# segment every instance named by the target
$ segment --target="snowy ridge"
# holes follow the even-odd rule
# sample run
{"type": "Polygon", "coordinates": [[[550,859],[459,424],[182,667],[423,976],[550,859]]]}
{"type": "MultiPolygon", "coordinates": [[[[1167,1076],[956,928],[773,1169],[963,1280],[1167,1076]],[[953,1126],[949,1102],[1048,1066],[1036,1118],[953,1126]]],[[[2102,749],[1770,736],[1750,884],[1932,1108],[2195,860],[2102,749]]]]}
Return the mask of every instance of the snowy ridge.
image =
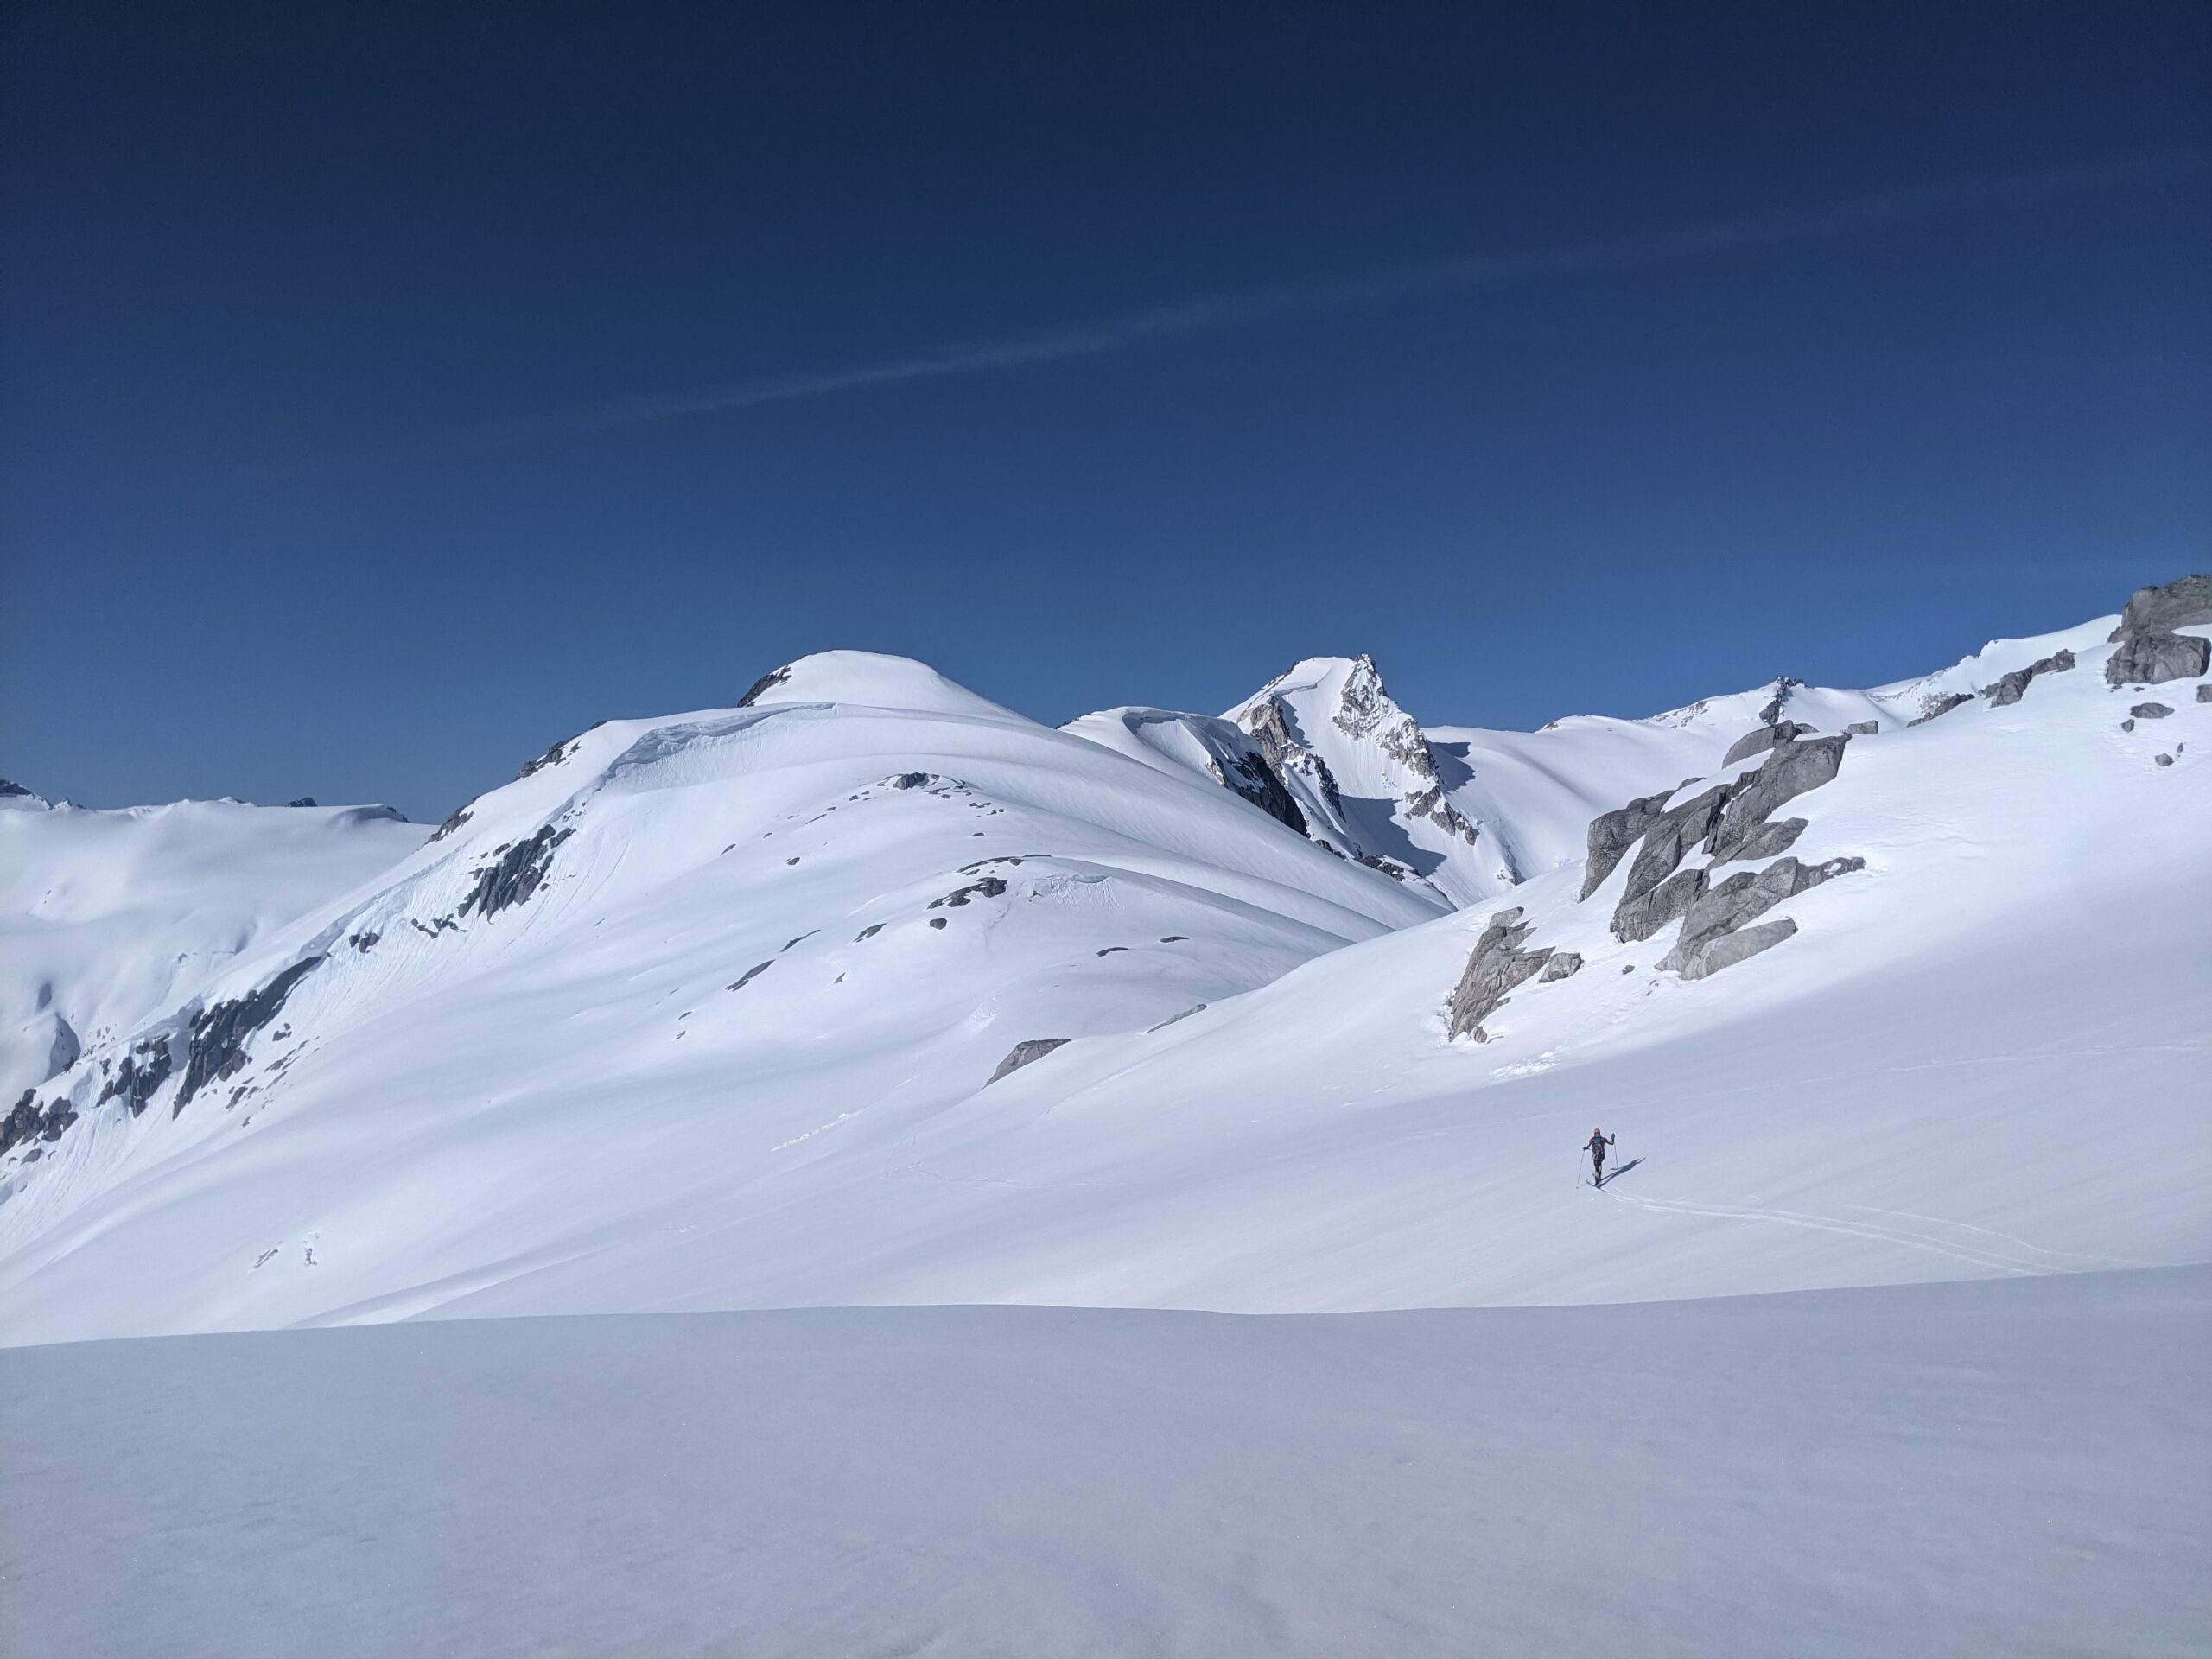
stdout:
{"type": "Polygon", "coordinates": [[[35,1091],[37,1121],[0,1158],[0,1326],[10,1340],[477,1314],[950,1300],[1299,1310],[1657,1298],[2212,1260],[2198,1194],[2212,1167],[2202,1102],[2212,716],[2187,669],[2211,624],[2165,611],[2000,644],[1940,674],[1859,694],[1777,683],[1642,721],[1569,719],[1534,734],[1415,727],[1361,659],[1314,659],[1224,719],[1125,708],[1047,729],[903,660],[837,652],[777,670],[732,709],[602,725],[556,747],[373,880],[257,937],[35,1091]],[[1568,1154],[1593,1119],[1621,1135],[1621,1173],[1601,1192],[1569,1185],[1568,1154]],[[1424,765],[1474,839],[1418,810],[1424,765]],[[1480,859],[1504,855],[1521,879],[1485,903],[1480,859]],[[2166,681],[2107,681],[2150,663],[2166,681]]]}

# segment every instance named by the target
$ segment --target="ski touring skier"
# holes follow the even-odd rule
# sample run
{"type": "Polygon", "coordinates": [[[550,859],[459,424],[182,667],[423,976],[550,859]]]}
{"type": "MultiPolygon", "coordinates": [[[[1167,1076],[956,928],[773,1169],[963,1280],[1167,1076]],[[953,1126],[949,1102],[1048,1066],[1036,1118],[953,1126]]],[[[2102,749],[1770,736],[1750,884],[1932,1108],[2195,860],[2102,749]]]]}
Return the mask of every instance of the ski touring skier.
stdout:
{"type": "Polygon", "coordinates": [[[1593,1164],[1593,1185],[1602,1186],[1604,1179],[1604,1166],[1607,1147],[1614,1144],[1616,1137],[1606,1135],[1601,1129],[1593,1128],[1592,1137],[1582,1147],[1592,1154],[1593,1164]]]}

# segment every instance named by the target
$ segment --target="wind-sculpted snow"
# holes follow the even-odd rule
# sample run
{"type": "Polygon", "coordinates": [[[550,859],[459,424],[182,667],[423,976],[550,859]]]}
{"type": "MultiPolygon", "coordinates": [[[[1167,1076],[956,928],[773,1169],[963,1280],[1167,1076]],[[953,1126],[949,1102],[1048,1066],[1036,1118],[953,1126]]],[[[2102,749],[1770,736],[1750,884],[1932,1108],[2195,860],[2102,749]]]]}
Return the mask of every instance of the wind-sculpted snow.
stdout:
{"type": "Polygon", "coordinates": [[[1668,1297],[2212,1259],[2201,1194],[2212,1170],[2204,1114],[2212,709],[2182,686],[2126,731],[2139,694],[2107,689],[2113,620],[1994,645],[1942,672],[1861,693],[1779,682],[1641,721],[1576,716],[1529,734],[1401,726],[1345,661],[1270,689],[1251,727],[1147,709],[1038,727],[913,664],[846,652],[788,664],[742,708],[606,724],[556,746],[559,758],[474,801],[449,833],[194,976],[39,1087],[0,1169],[0,1335],[10,1340],[447,1315],[864,1302],[1019,1300],[1268,1311],[1668,1297]],[[193,1023],[323,957],[220,1064],[232,1070],[175,1114],[193,1023]],[[1235,759],[1258,758],[1308,819],[1306,836],[1234,786],[1235,759]],[[1454,1009],[1494,905],[1445,905],[1496,881],[1520,912],[1454,1009]],[[1580,1187],[1575,1146],[1600,1118],[1623,1145],[1605,1190],[1580,1187]],[[1472,846],[1406,809],[1421,781],[1477,830],[1472,846]],[[514,903],[468,904],[520,849],[514,903]],[[1774,741],[1726,764],[1752,728],[1774,741]]]}

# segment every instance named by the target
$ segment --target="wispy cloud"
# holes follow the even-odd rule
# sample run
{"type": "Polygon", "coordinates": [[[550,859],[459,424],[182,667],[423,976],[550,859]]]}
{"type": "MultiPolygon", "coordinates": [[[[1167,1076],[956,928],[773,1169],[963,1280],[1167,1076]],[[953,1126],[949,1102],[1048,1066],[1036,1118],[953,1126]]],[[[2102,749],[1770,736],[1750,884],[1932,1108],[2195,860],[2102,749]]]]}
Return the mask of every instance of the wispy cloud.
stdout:
{"type": "Polygon", "coordinates": [[[871,361],[782,373],[624,399],[444,433],[404,451],[416,455],[462,453],[731,411],[904,383],[976,375],[1100,357],[1143,345],[1427,297],[1471,295],[1560,279],[1655,266],[1759,247],[1818,241],[1975,210],[2028,206],[2055,198],[2183,178],[2204,168],[2203,152],[2183,151],[2118,162],[1964,180],[1656,233],[1603,238],[1537,250],[1484,253],[1216,292],[1080,321],[950,341],[871,361]]]}

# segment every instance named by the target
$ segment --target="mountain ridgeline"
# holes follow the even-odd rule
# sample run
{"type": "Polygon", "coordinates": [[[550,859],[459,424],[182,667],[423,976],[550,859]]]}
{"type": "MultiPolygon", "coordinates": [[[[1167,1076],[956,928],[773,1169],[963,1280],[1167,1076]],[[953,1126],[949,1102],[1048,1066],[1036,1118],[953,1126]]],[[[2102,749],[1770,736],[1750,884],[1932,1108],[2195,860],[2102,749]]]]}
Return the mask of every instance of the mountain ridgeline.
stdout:
{"type": "MultiPolygon", "coordinates": [[[[1417,724],[1365,657],[1302,660],[1221,716],[1131,706],[1045,728],[904,659],[833,651],[773,670],[728,709],[604,723],[558,743],[430,833],[383,810],[196,803],[108,814],[0,791],[0,836],[10,836],[0,1133],[0,1326],[15,1340],[454,1313],[994,1299],[1270,1309],[1669,1295],[2041,1268],[2112,1249],[2069,1075],[2202,1152],[2203,1132],[2169,1119],[2201,1052],[2212,791],[2212,577],[2137,593],[2117,618],[1986,650],[1928,677],[1859,692],[1777,681],[1640,721],[1576,715],[1529,734],[1417,724]],[[1667,1193],[1607,1185],[1623,1220],[1602,1237],[1575,1230],[1516,1184],[1544,1112],[1596,1116],[1598,1103],[1676,1147],[1667,1193]],[[1984,1120],[2070,1148],[2080,1179],[2062,1198],[1957,1184],[1984,1120]],[[1888,1220],[1824,1198],[1805,1147],[1840,1135],[1854,1159],[1899,1157],[1888,1220]],[[1927,1223],[1931,1194],[1968,1192],[1971,1219],[1927,1223]],[[1989,1066],[1944,1070],[1963,1039],[1989,1066]]],[[[2138,1196],[2126,1260],[2200,1259],[2201,1224],[2182,1189],[2138,1196]]]]}

